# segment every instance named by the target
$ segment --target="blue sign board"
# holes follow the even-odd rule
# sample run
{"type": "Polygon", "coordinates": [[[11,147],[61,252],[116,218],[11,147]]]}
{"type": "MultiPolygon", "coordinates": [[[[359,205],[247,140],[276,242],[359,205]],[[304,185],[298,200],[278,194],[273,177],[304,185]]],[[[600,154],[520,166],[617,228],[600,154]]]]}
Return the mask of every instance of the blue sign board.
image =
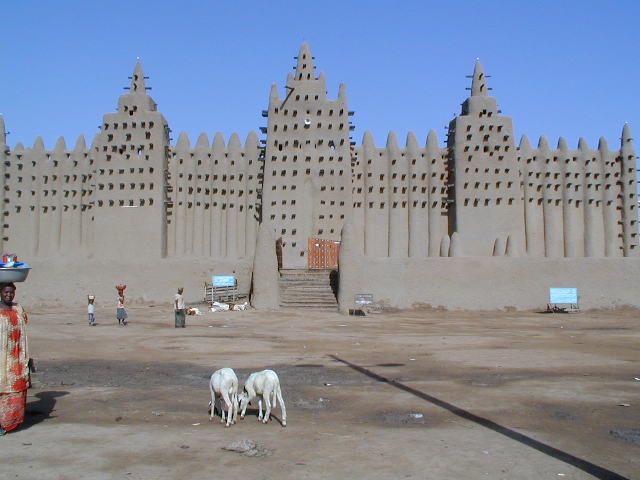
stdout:
{"type": "Polygon", "coordinates": [[[236,282],[235,276],[231,275],[217,275],[212,277],[212,285],[215,287],[221,287],[228,286],[232,287],[235,286],[235,280],[236,282]]]}
{"type": "Polygon", "coordinates": [[[551,287],[549,290],[549,303],[557,303],[578,304],[578,299],[577,288],[551,287]]]}

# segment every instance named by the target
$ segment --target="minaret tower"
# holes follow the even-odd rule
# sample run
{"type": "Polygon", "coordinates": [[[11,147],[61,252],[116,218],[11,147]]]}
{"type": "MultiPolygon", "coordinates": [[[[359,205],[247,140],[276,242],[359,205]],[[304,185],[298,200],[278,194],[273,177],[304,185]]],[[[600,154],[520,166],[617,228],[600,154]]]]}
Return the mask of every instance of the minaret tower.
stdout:
{"type": "Polygon", "coordinates": [[[169,144],[169,127],[163,115],[157,111],[157,104],[146,92],[145,79],[141,64],[137,61],[131,78],[129,92],[119,97],[117,112],[104,114],[100,133],[94,147],[95,161],[92,172],[95,185],[93,202],[94,220],[94,249],[106,258],[157,258],[166,256],[167,228],[167,211],[168,205],[165,172],[168,166],[169,144]]]}
{"type": "Polygon", "coordinates": [[[462,105],[462,113],[450,122],[448,139],[449,157],[448,167],[450,183],[453,189],[449,198],[449,236],[457,231],[463,254],[473,256],[504,255],[508,246],[511,255],[521,255],[524,251],[524,233],[522,191],[511,118],[500,115],[495,97],[490,95],[482,65],[477,60],[472,77],[471,94],[462,105]]]}
{"type": "Polygon", "coordinates": [[[629,125],[625,124],[622,131],[620,155],[621,161],[620,163],[621,173],[620,179],[622,187],[620,192],[622,196],[622,218],[621,220],[623,228],[622,236],[623,240],[623,255],[626,257],[636,257],[640,255],[638,244],[638,219],[637,170],[637,156],[633,145],[633,141],[629,125]]]}
{"type": "Polygon", "coordinates": [[[275,227],[276,238],[282,239],[282,268],[307,268],[308,239],[316,237],[339,241],[342,225],[350,218],[352,209],[350,125],[345,86],[341,83],[337,100],[327,99],[325,75],[315,75],[314,59],[306,42],[300,48],[295,71],[288,74],[285,94],[282,99],[273,84],[267,114],[268,121],[264,171],[262,219],[275,227]]]}

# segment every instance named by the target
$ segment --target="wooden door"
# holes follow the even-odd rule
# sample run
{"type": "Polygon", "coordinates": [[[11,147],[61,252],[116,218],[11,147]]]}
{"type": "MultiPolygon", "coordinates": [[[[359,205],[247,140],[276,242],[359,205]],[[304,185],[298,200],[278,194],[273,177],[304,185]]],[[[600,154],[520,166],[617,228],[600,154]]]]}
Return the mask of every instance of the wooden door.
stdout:
{"type": "Polygon", "coordinates": [[[308,240],[308,269],[323,269],[338,268],[338,258],[340,243],[339,241],[310,237],[308,240]]]}

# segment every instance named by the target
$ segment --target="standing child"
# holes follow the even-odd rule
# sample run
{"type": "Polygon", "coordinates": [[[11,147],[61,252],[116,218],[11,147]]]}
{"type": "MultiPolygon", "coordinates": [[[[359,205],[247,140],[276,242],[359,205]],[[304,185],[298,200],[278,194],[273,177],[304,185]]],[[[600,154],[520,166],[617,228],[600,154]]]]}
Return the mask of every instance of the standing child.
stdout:
{"type": "Polygon", "coordinates": [[[186,308],[183,296],[184,287],[179,287],[174,299],[175,323],[175,328],[185,328],[185,320],[186,308]]]}
{"type": "Polygon", "coordinates": [[[127,285],[121,284],[116,285],[116,290],[118,291],[117,304],[117,310],[116,315],[120,326],[126,326],[127,324],[126,320],[128,317],[125,307],[125,298],[124,291],[127,285]]]}
{"type": "Polygon", "coordinates": [[[90,326],[95,326],[95,304],[94,306],[95,297],[92,295],[88,295],[88,310],[87,308],[88,316],[88,321],[90,326]]]}

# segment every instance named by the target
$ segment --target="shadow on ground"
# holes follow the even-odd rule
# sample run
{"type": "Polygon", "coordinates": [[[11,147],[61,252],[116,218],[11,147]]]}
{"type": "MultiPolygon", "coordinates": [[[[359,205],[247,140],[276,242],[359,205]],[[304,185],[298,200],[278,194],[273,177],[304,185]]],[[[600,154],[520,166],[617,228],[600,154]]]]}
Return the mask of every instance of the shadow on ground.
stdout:
{"type": "Polygon", "coordinates": [[[27,429],[50,418],[54,418],[52,413],[55,409],[57,398],[70,394],[68,391],[44,391],[36,394],[35,396],[38,400],[32,401],[34,400],[28,401],[25,410],[25,421],[21,424],[20,429],[27,429]]]}

